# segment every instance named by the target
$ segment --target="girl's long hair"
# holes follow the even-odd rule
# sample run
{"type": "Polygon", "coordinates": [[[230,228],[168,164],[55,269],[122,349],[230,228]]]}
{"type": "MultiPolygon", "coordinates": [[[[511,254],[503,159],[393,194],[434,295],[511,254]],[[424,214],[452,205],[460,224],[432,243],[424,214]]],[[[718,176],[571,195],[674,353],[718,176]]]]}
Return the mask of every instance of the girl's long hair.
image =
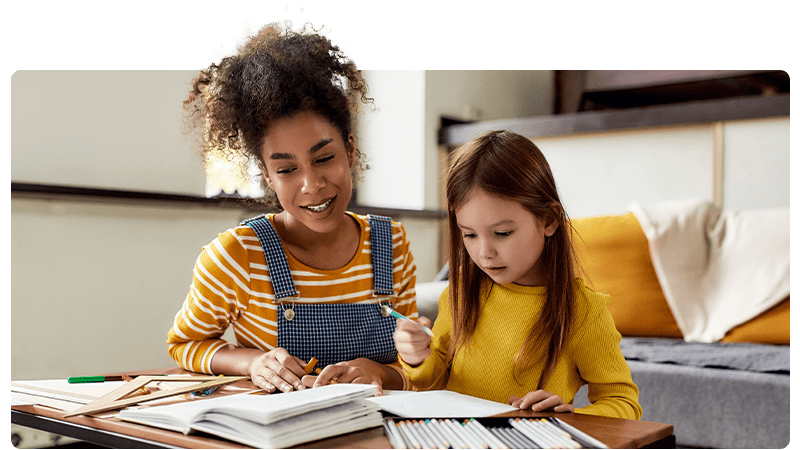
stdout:
{"type": "Polygon", "coordinates": [[[492,131],[484,134],[465,144],[456,151],[451,162],[446,186],[450,235],[450,292],[449,297],[453,326],[448,355],[450,362],[458,349],[468,344],[476,328],[481,300],[489,295],[493,282],[471,259],[463,243],[461,231],[458,226],[455,213],[462,205],[471,189],[478,188],[489,194],[520,203],[527,210],[546,223],[556,220],[559,225],[553,235],[547,238],[540,259],[545,272],[541,275],[546,279],[546,299],[536,323],[532,323],[527,336],[513,362],[514,378],[538,361],[537,354],[544,358],[544,368],[538,384],[541,389],[553,371],[571,333],[574,320],[575,300],[575,258],[571,238],[571,225],[559,198],[554,178],[543,154],[530,139],[508,131],[492,131]]]}

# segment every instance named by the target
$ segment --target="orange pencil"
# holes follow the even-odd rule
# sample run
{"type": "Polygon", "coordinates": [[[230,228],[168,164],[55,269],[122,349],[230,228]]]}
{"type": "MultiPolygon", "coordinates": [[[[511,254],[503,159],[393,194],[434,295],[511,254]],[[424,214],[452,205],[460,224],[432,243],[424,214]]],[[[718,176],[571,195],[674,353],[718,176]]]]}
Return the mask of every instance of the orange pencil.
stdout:
{"type": "MultiPolygon", "coordinates": [[[[312,357],[307,365],[305,366],[304,371],[306,374],[310,374],[313,370],[315,374],[319,375],[321,373],[321,369],[318,368],[314,369],[314,368],[318,361],[315,357],[312,357]]],[[[329,380],[328,384],[337,384],[337,381],[336,381],[332,379],[330,380],[329,380]]]]}

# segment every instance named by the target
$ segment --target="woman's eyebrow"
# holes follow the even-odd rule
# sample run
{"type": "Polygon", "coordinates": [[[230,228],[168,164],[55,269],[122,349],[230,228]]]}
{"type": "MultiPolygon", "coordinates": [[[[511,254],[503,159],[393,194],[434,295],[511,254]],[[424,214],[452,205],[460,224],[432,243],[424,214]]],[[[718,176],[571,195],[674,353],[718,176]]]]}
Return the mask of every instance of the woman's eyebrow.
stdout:
{"type": "Polygon", "coordinates": [[[321,140],[316,144],[309,149],[309,153],[313,154],[315,152],[319,150],[334,140],[331,138],[326,138],[321,140]]]}
{"type": "MultiPolygon", "coordinates": [[[[312,154],[322,148],[334,140],[331,138],[326,138],[321,140],[314,145],[309,149],[309,153],[312,154]]],[[[271,160],[286,160],[295,158],[293,154],[289,153],[282,153],[274,153],[268,158],[271,160]]]]}

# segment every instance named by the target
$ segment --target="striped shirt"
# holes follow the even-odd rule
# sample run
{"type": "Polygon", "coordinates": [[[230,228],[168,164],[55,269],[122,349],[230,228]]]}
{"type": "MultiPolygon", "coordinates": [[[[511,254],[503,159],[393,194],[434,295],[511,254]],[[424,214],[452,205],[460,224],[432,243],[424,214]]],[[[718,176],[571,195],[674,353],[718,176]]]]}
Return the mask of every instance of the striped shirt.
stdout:
{"type": "MultiPolygon", "coordinates": [[[[238,346],[270,351],[277,347],[277,315],[281,305],[273,303],[274,294],[264,252],[254,231],[249,226],[238,226],[222,233],[203,249],[195,264],[192,285],[182,307],[176,315],[167,339],[170,356],[182,367],[194,372],[211,374],[211,361],[217,350],[230,344],[220,338],[227,328],[232,325],[238,346]]],[[[332,270],[321,270],[304,265],[287,252],[286,256],[293,280],[301,298],[290,300],[299,303],[381,303],[386,297],[373,297],[373,282],[369,223],[366,217],[349,213],[359,224],[361,231],[359,247],[353,259],[346,266],[332,270]]],[[[415,298],[416,268],[405,229],[401,223],[392,222],[393,260],[393,287],[398,296],[392,300],[394,310],[411,318],[418,317],[415,298]]],[[[274,222],[274,215],[268,215],[269,219],[274,222]]],[[[409,385],[403,375],[405,387],[409,385]]]]}

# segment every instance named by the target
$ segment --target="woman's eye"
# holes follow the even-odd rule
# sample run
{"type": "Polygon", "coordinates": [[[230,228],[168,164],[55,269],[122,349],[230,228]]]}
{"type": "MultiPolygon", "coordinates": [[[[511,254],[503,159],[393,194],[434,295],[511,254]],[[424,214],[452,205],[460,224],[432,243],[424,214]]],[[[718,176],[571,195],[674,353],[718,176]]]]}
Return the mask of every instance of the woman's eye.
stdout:
{"type": "Polygon", "coordinates": [[[495,235],[499,237],[507,237],[511,235],[512,233],[512,231],[509,231],[505,232],[495,232],[495,235]]]}
{"type": "Polygon", "coordinates": [[[293,168],[284,168],[282,169],[278,169],[276,172],[281,175],[288,174],[297,169],[293,168]]]}
{"type": "Polygon", "coordinates": [[[476,235],[473,233],[463,233],[462,235],[464,239],[471,239],[475,237],[476,235]]]}
{"type": "Polygon", "coordinates": [[[325,156],[320,158],[315,161],[318,163],[324,163],[329,161],[333,159],[335,155],[328,155],[330,156],[325,156]]]}

